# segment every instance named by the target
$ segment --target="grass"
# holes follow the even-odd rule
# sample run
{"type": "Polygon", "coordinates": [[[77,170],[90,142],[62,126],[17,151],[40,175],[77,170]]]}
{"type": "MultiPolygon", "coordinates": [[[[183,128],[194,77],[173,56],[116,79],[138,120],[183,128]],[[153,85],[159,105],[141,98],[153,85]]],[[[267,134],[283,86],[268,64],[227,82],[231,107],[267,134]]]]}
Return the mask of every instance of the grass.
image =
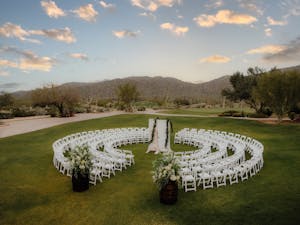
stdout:
{"type": "MultiPolygon", "coordinates": [[[[136,165],[110,179],[104,179],[103,183],[91,187],[86,193],[73,193],[71,187],[71,180],[57,171],[52,164],[52,153],[51,144],[57,139],[69,134],[81,131],[116,127],[147,126],[149,115],[123,115],[62,125],[26,134],[0,139],[0,224],[103,224],[107,225],[126,224],[172,224],[176,225],[201,224],[300,224],[300,179],[299,175],[300,169],[300,125],[265,125],[257,122],[222,118],[197,118],[171,117],[175,131],[185,127],[216,129],[239,133],[253,137],[261,141],[265,147],[264,157],[265,165],[259,174],[246,181],[233,185],[209,190],[185,193],[180,189],[178,204],[171,206],[166,206],[159,203],[158,191],[152,181],[150,172],[153,160],[158,156],[151,154],[145,154],[148,145],[139,144],[125,147],[133,150],[136,160],[136,165]]],[[[192,148],[176,145],[176,150],[189,150],[192,148]]]]}
{"type": "MultiPolygon", "coordinates": [[[[210,116],[215,116],[225,111],[232,110],[241,111],[241,109],[239,108],[200,108],[187,108],[185,109],[181,108],[179,109],[173,109],[160,111],[161,113],[176,114],[184,114],[191,115],[210,116]]],[[[255,112],[251,109],[246,107],[244,107],[243,110],[246,113],[251,113],[255,112]]]]}

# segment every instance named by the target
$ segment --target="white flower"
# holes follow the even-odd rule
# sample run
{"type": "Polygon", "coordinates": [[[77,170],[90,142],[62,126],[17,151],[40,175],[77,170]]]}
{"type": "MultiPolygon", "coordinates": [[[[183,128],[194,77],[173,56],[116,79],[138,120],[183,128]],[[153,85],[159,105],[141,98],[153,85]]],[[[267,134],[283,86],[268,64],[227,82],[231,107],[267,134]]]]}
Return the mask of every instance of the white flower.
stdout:
{"type": "Polygon", "coordinates": [[[171,175],[170,180],[172,181],[176,181],[177,179],[178,178],[174,175],[171,175]]]}
{"type": "Polygon", "coordinates": [[[80,165],[79,167],[81,170],[85,169],[84,165],[80,165]]]}

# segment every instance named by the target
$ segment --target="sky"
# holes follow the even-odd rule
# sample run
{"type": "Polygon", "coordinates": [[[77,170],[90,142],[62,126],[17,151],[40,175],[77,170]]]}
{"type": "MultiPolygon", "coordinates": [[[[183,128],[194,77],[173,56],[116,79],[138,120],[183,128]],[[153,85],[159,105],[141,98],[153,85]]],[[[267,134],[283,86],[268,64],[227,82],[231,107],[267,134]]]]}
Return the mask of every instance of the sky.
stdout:
{"type": "Polygon", "coordinates": [[[190,82],[204,82],[239,71],[244,72],[250,67],[258,66],[265,69],[276,67],[281,68],[300,64],[300,0],[105,0],[101,1],[95,0],[1,0],[0,5],[0,91],[10,92],[20,90],[28,90],[51,84],[60,84],[68,82],[92,82],[132,76],[155,76],[172,77],[190,82]]]}

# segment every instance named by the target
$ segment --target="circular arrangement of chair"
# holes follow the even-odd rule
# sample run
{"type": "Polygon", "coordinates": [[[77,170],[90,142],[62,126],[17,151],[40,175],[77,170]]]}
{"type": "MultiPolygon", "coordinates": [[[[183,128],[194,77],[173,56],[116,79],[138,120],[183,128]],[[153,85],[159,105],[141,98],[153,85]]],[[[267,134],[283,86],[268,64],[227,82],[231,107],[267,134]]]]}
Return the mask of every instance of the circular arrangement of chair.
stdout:
{"type": "Polygon", "coordinates": [[[112,174],[115,175],[115,171],[122,171],[135,163],[132,151],[118,148],[123,145],[149,142],[150,137],[148,128],[118,128],[114,129],[107,129],[84,132],[72,134],[58,140],[53,143],[53,152],[54,150],[53,162],[56,168],[62,173],[71,176],[71,166],[69,161],[63,155],[64,151],[71,149],[78,145],[88,145],[90,151],[93,156],[93,167],[90,171],[90,183],[96,185],[97,181],[102,182],[102,177],[110,178],[112,174]]]}
{"type": "Polygon", "coordinates": [[[256,140],[242,135],[218,131],[199,129],[200,130],[184,128],[175,134],[174,142],[177,144],[184,144],[194,146],[200,149],[194,151],[176,152],[174,153],[180,164],[181,169],[182,185],[185,191],[196,191],[197,186],[204,189],[223,186],[245,180],[259,172],[263,165],[263,145],[256,140]],[[249,159],[246,159],[246,152],[249,153],[249,159]],[[228,152],[234,152],[230,156],[228,152]]]}
{"type": "MultiPolygon", "coordinates": [[[[234,184],[245,180],[259,172],[263,165],[263,145],[256,140],[242,135],[213,130],[195,129],[184,128],[175,134],[174,141],[175,144],[183,144],[193,146],[199,150],[191,151],[173,152],[181,167],[180,173],[182,180],[182,185],[185,191],[196,191],[197,187],[201,187],[204,189],[234,184]],[[246,152],[250,157],[246,160],[246,152]]],[[[90,171],[90,183],[96,185],[97,181],[102,182],[103,177],[110,178],[117,171],[122,171],[135,163],[132,151],[119,148],[124,145],[140,143],[147,143],[152,139],[150,129],[148,128],[117,128],[115,129],[107,129],[84,132],[72,134],[58,140],[53,143],[53,152],[54,150],[53,162],[56,168],[62,173],[71,176],[71,169],[70,162],[64,157],[63,153],[68,149],[72,149],[77,145],[88,145],[90,151],[93,156],[93,167],[90,171]]]]}

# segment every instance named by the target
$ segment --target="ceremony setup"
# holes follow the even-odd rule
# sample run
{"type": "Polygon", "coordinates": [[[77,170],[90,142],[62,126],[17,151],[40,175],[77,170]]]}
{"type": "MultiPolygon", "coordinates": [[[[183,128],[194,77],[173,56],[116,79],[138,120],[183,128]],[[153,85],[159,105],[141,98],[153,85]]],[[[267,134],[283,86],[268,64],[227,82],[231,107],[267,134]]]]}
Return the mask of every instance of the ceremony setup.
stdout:
{"type": "Polygon", "coordinates": [[[171,120],[159,119],[149,119],[148,127],[137,127],[106,129],[76,133],[69,135],[57,140],[53,143],[53,163],[59,172],[68,176],[72,176],[73,190],[81,192],[89,188],[89,183],[95,185],[104,181],[104,178],[112,178],[118,171],[126,173],[127,168],[135,165],[135,158],[133,152],[122,147],[125,146],[140,143],[149,143],[147,154],[158,154],[158,159],[153,162],[153,180],[158,186],[161,194],[169,186],[169,192],[166,197],[161,195],[161,203],[172,204],[177,201],[177,186],[182,187],[185,192],[194,191],[201,189],[216,188],[241,182],[253,176],[261,170],[264,164],[263,155],[264,147],[260,142],[250,137],[224,131],[187,128],[182,129],[175,133],[174,138],[174,144],[194,146],[197,150],[189,151],[172,151],[171,147],[171,133],[173,129],[171,120]],[[176,188],[170,188],[170,183],[174,184],[176,188]],[[245,157],[248,153],[249,157],[245,157]]]}

